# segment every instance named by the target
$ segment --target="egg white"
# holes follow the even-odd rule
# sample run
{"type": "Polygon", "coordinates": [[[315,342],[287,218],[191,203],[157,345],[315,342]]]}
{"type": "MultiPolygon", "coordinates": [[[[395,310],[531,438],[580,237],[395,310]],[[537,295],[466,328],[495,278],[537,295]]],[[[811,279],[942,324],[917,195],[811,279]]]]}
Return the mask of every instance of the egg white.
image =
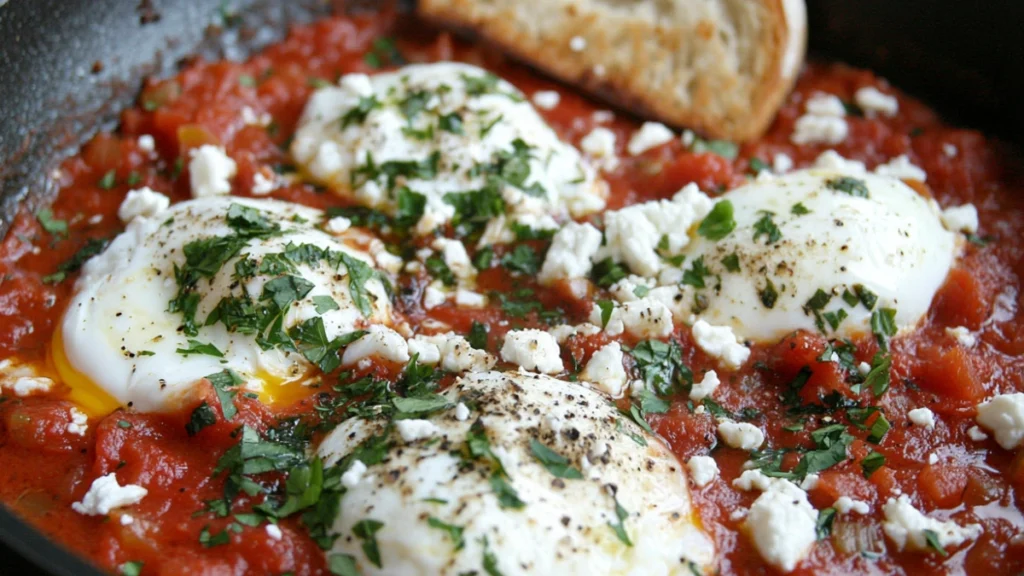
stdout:
{"type": "MultiPolygon", "coordinates": [[[[493,554],[499,571],[508,576],[523,574],[683,574],[703,573],[714,560],[714,546],[701,529],[689,497],[684,469],[667,448],[620,414],[607,397],[583,385],[523,372],[487,372],[465,375],[443,393],[453,407],[412,425],[397,419],[388,441],[393,443],[382,462],[351,465],[341,479],[346,488],[332,532],[337,535],[332,552],[353,555],[363,574],[457,574],[473,571],[483,573],[485,551],[493,554]],[[489,480],[493,468],[479,461],[463,462],[458,454],[476,421],[482,424],[493,452],[507,472],[508,482],[526,505],[520,509],[501,507],[489,480]],[[558,479],[537,460],[530,446],[531,439],[543,443],[581,471],[582,479],[558,479]],[[384,523],[375,535],[382,566],[369,563],[352,528],[366,518],[384,523]],[[445,531],[429,525],[430,518],[461,528],[465,547],[457,550],[445,531]],[[616,524],[615,499],[628,514],[623,524],[632,547],[621,541],[609,524],[616,524]],[[410,430],[420,433],[403,439],[410,430]]],[[[366,439],[385,430],[389,422],[354,418],[344,422],[324,439],[317,453],[334,466],[366,439]]]]}
{"type": "MultiPolygon", "coordinates": [[[[342,242],[317,228],[324,218],[321,211],[283,202],[225,197],[209,197],[180,203],[152,218],[134,218],[105,250],[85,264],[55,340],[57,364],[64,380],[72,386],[72,398],[101,414],[123,404],[140,411],[167,411],[180,405],[203,377],[231,368],[245,380],[247,387],[272,401],[283,392],[281,384],[302,380],[312,368],[302,355],[277,348],[264,349],[257,344],[255,335],[229,331],[223,323],[201,326],[223,296],[244,292],[257,302],[266,282],[274,277],[262,273],[241,282],[233,278],[235,262],[244,257],[259,261],[264,255],[282,252],[288,243],[313,245],[345,253],[373,267],[373,260],[365,253],[342,242]],[[189,337],[181,330],[182,314],[168,312],[169,303],[179,291],[174,269],[186,263],[182,247],[192,241],[232,233],[225,217],[232,203],[256,209],[271,222],[279,224],[284,233],[270,238],[250,239],[239,255],[225,263],[211,279],[200,279],[196,289],[200,299],[195,317],[200,326],[198,335],[189,337]],[[201,354],[184,355],[175,351],[188,348],[190,339],[215,346],[224,357],[201,354]]],[[[391,317],[390,301],[381,281],[375,278],[365,283],[373,313],[364,318],[350,296],[347,272],[343,265],[337,271],[322,263],[315,267],[299,265],[296,274],[314,285],[307,295],[287,308],[283,324],[286,329],[315,316],[321,316],[329,340],[372,323],[388,323],[391,317]],[[330,296],[338,308],[318,314],[313,297],[330,296]]],[[[298,392],[296,383],[289,391],[298,392]]]]}
{"type": "Polygon", "coordinates": [[[872,313],[882,307],[896,309],[895,322],[900,330],[913,328],[926,313],[938,288],[942,285],[962,246],[956,235],[944,228],[935,202],[923,196],[899,180],[861,172],[851,174],[825,169],[810,169],[775,177],[762,178],[722,195],[718,200],[732,202],[736,228],[723,239],[713,240],[697,235],[685,251],[684,271],[699,257],[713,275],[704,277],[706,288],[693,290],[707,306],[699,315],[712,324],[729,326],[745,340],[772,341],[798,329],[821,330],[838,337],[849,337],[869,332],[872,313]],[[860,303],[852,305],[844,301],[842,295],[860,285],[878,297],[873,310],[860,303]],[[845,176],[861,182],[869,193],[866,198],[831,188],[828,183],[845,176]],[[755,241],[756,225],[767,213],[782,237],[772,244],[763,232],[755,241]],[[816,310],[807,304],[819,289],[831,296],[826,305],[816,310]],[[844,311],[847,316],[834,330],[820,315],[844,311]],[[771,309],[761,299],[770,279],[778,295],[771,309]],[[739,272],[729,271],[722,261],[733,254],[738,260],[739,272]],[[805,214],[793,213],[797,204],[809,211],[805,214]]]}

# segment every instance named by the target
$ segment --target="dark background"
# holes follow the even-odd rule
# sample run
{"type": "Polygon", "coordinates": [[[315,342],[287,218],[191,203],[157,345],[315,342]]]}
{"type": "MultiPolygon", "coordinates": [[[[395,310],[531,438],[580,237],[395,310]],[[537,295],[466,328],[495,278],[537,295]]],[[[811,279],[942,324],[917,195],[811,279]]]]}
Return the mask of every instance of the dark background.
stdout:
{"type": "MultiPolygon", "coordinates": [[[[182,57],[193,53],[237,59],[280,38],[290,22],[306,21],[331,10],[333,3],[348,9],[373,7],[374,1],[298,0],[273,2],[265,0],[9,0],[0,0],[0,216],[10,214],[17,202],[44,202],[53,191],[44,176],[59,160],[99,129],[112,127],[118,111],[132,102],[145,75],[172,73],[182,57]],[[220,29],[226,5],[228,14],[241,19],[243,26],[220,29]]],[[[811,54],[873,69],[894,85],[931,103],[952,123],[978,128],[1016,143],[1024,143],[1024,31],[1024,2],[1017,0],[987,0],[983,2],[932,0],[808,0],[811,54]]],[[[94,571],[27,528],[0,507],[0,576],[43,573],[17,555],[16,550],[56,575],[89,575],[94,571]]],[[[0,221],[0,238],[7,230],[0,221]]]]}

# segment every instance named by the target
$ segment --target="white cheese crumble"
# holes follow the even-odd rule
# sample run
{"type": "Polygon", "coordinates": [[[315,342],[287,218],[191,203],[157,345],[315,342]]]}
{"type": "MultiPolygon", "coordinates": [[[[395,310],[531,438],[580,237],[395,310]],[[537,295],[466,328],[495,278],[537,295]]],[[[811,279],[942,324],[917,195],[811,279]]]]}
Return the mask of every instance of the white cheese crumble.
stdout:
{"type": "Polygon", "coordinates": [[[155,140],[153,136],[148,134],[143,134],[138,137],[137,142],[139,149],[145,152],[149,153],[155,151],[155,140]]]}
{"type": "Polygon", "coordinates": [[[434,436],[440,431],[434,423],[428,420],[418,419],[402,419],[394,421],[394,424],[402,439],[406,442],[412,442],[434,436]]]}
{"type": "Polygon", "coordinates": [[[598,388],[613,398],[618,398],[622,393],[627,380],[627,375],[623,366],[623,354],[619,342],[613,342],[606,345],[595,352],[579,376],[580,379],[593,384],[598,388]]]}
{"type": "Polygon", "coordinates": [[[953,338],[961,345],[968,348],[975,346],[977,343],[977,338],[968,327],[961,326],[956,327],[947,327],[945,330],[946,334],[953,338]]]}
{"type": "Polygon", "coordinates": [[[228,195],[231,191],[231,179],[237,174],[237,166],[234,160],[228,156],[223,148],[207,144],[190,151],[190,161],[188,166],[190,178],[191,194],[193,198],[199,198],[218,195],[228,195]]]}
{"type": "Polygon", "coordinates": [[[664,246],[663,254],[676,255],[690,242],[688,231],[692,225],[703,219],[712,210],[713,202],[693,182],[684,187],[669,200],[659,200],[636,204],[617,210],[609,211],[604,214],[605,227],[604,234],[606,243],[596,255],[595,261],[609,257],[618,262],[623,262],[635,273],[647,277],[654,276],[666,265],[659,253],[659,244],[664,246]]]}
{"type": "Polygon", "coordinates": [[[776,174],[783,174],[788,172],[794,168],[794,162],[790,156],[784,153],[776,153],[773,158],[773,164],[772,171],[776,174]]]}
{"type": "Polygon", "coordinates": [[[84,515],[106,515],[113,509],[136,504],[142,500],[148,493],[146,489],[140,486],[130,484],[123,486],[119,485],[115,474],[111,473],[94,480],[81,502],[71,503],[72,510],[84,515]]]}
{"type": "Polygon", "coordinates": [[[277,525],[273,524],[266,524],[265,530],[267,534],[272,540],[279,541],[283,538],[283,532],[277,525]]]}
{"type": "Polygon", "coordinates": [[[963,205],[950,207],[945,209],[941,212],[941,218],[944,225],[949,231],[961,232],[973,234],[978,231],[979,223],[977,208],[972,204],[965,204],[963,205]]]}
{"type": "Polygon", "coordinates": [[[465,421],[469,418],[470,412],[469,408],[462,402],[459,402],[455,408],[455,416],[456,420],[461,421],[465,421]]]}
{"type": "Polygon", "coordinates": [[[488,301],[487,296],[467,289],[459,288],[455,294],[455,302],[457,306],[464,308],[482,308],[486,306],[488,301]]]}
{"type": "Polygon", "coordinates": [[[866,172],[866,167],[864,163],[856,160],[849,160],[833,150],[826,150],[815,159],[814,166],[816,168],[826,169],[849,174],[854,174],[866,172]]]}
{"type": "Polygon", "coordinates": [[[874,171],[877,175],[906,180],[915,180],[923,182],[927,180],[927,175],[925,171],[911,162],[906,154],[902,154],[886,163],[876,167],[874,171]]]}
{"type": "Polygon", "coordinates": [[[602,238],[601,232],[591,224],[583,223],[569,222],[555,234],[537,279],[541,284],[548,285],[560,279],[582,278],[587,276],[592,268],[592,258],[599,250],[602,238]]]}
{"type": "Polygon", "coordinates": [[[542,90],[534,93],[531,98],[534,105],[541,109],[548,110],[552,110],[558,106],[560,102],[560,95],[557,91],[549,90],[542,90]]]}
{"type": "Polygon", "coordinates": [[[868,117],[873,117],[876,113],[889,117],[895,116],[898,112],[899,106],[898,101],[896,97],[882,92],[873,86],[867,86],[857,90],[854,96],[855,103],[865,112],[868,117]]]}
{"type": "Polygon", "coordinates": [[[278,187],[278,183],[275,177],[268,177],[261,171],[257,171],[253,177],[253,183],[250,192],[255,196],[264,196],[268,195],[278,187]]]}
{"type": "Polygon", "coordinates": [[[600,126],[595,128],[580,141],[581,150],[591,159],[595,161],[599,167],[606,171],[613,171],[619,164],[619,160],[616,154],[616,135],[610,130],[600,126]]]}
{"type": "Polygon", "coordinates": [[[916,426],[922,427],[930,429],[934,428],[935,422],[935,415],[931,409],[924,407],[912,409],[908,413],[908,419],[916,426]]]}
{"type": "Polygon", "coordinates": [[[976,419],[979,424],[992,432],[998,444],[1006,450],[1012,450],[1021,445],[1024,440],[1024,393],[999,394],[977,406],[978,413],[976,419]]]}
{"type": "Polygon", "coordinates": [[[750,350],[738,341],[731,327],[725,326],[713,326],[702,319],[698,319],[692,326],[692,331],[695,342],[705,353],[722,361],[724,365],[732,369],[740,368],[750,356],[750,350]]]}
{"type": "Polygon", "coordinates": [[[54,385],[54,381],[48,377],[26,376],[21,376],[4,380],[3,387],[8,388],[13,391],[16,396],[23,397],[39,393],[45,393],[50,391],[54,385]]]}
{"type": "Polygon", "coordinates": [[[697,402],[711,396],[720,384],[720,380],[717,374],[713,369],[705,373],[701,381],[692,385],[689,396],[690,400],[697,402]]]}
{"type": "Polygon", "coordinates": [[[136,218],[152,218],[166,210],[170,205],[170,199],[166,196],[147,187],[128,191],[118,210],[118,217],[123,223],[127,223],[136,218]]]}
{"type": "Polygon", "coordinates": [[[72,407],[70,410],[70,417],[71,421],[67,424],[66,429],[68,433],[80,436],[84,436],[88,428],[88,416],[76,407],[72,407]]]}
{"type": "Polygon", "coordinates": [[[446,293],[442,290],[443,284],[439,281],[434,281],[424,289],[422,305],[424,309],[429,310],[434,308],[442,304],[446,301],[447,297],[446,293]]]}
{"type": "Polygon", "coordinates": [[[943,143],[942,148],[943,152],[947,157],[952,158],[956,157],[958,154],[958,150],[956,146],[950,143],[943,143]]]}
{"type": "Polygon", "coordinates": [[[335,235],[339,235],[347,231],[351,226],[351,220],[343,216],[337,216],[329,219],[324,226],[324,231],[335,235]]]}
{"type": "Polygon", "coordinates": [[[839,98],[830,94],[816,93],[806,103],[806,113],[796,120],[790,139],[794,144],[802,145],[807,144],[822,144],[835,145],[845,140],[849,132],[849,128],[845,118],[845,108],[839,98]]]}
{"type": "Polygon", "coordinates": [[[749,491],[753,490],[764,491],[768,490],[773,483],[780,480],[764,475],[759,469],[752,469],[750,470],[744,470],[739,477],[733,480],[732,486],[738,490],[745,491],[749,491]]]}
{"type": "Polygon", "coordinates": [[[853,499],[846,496],[842,496],[837,499],[833,505],[833,508],[841,515],[846,515],[852,512],[861,515],[866,515],[870,513],[870,506],[865,502],[853,499]]]}
{"type": "Polygon", "coordinates": [[[723,419],[718,421],[718,434],[725,444],[733,448],[747,451],[751,451],[760,447],[764,442],[765,438],[763,433],[758,427],[746,422],[735,422],[727,419],[723,419]]]}
{"type": "Polygon", "coordinates": [[[674,136],[673,132],[665,125],[657,122],[644,122],[640,129],[635,132],[631,137],[627,145],[627,150],[629,154],[635,156],[647,151],[665,144],[673,140],[674,136]]]}
{"type": "Polygon", "coordinates": [[[423,339],[418,336],[407,341],[407,345],[410,356],[417,355],[417,362],[421,364],[434,365],[440,361],[440,351],[437,345],[432,342],[423,339]]]}
{"type": "Polygon", "coordinates": [[[750,537],[761,556],[767,563],[784,572],[790,572],[808,555],[817,539],[816,526],[819,512],[808,502],[806,493],[790,482],[783,480],[774,483],[755,500],[747,515],[746,524],[750,537]]]}
{"type": "Polygon", "coordinates": [[[574,326],[565,324],[555,326],[548,331],[556,340],[560,345],[565,343],[570,337],[578,335],[585,336],[592,336],[601,332],[600,328],[588,322],[574,326]]]}
{"type": "MultiPolygon", "coordinates": [[[[673,318],[671,310],[660,301],[649,298],[642,298],[637,300],[623,303],[614,307],[607,323],[604,327],[604,331],[611,336],[615,336],[625,332],[641,338],[655,338],[668,336],[673,328],[673,318]]],[[[599,306],[593,305],[589,319],[590,323],[597,325],[602,324],[602,312],[599,306]]]]}
{"type": "Polygon", "coordinates": [[[243,106],[240,111],[240,116],[244,124],[248,126],[267,127],[273,122],[272,116],[266,112],[256,112],[251,106],[243,106]]]}
{"type": "Polygon", "coordinates": [[[885,521],[882,526],[884,533],[901,551],[907,549],[925,551],[929,546],[926,536],[926,530],[934,533],[940,546],[958,546],[966,541],[976,539],[984,531],[980,524],[972,524],[961,526],[952,521],[941,521],[926,516],[912,505],[908,496],[903,494],[896,499],[890,498],[883,507],[885,521]]]}
{"type": "Polygon", "coordinates": [[[989,436],[984,432],[977,426],[971,426],[967,431],[968,437],[972,440],[978,442],[985,441],[989,436]]]}
{"type": "Polygon", "coordinates": [[[564,368],[558,343],[552,335],[544,331],[531,329],[513,330],[506,333],[501,351],[501,356],[504,361],[517,365],[524,369],[549,374],[561,372],[564,368]]]}
{"type": "Polygon", "coordinates": [[[359,459],[353,461],[347,470],[341,476],[340,481],[343,486],[347,488],[352,488],[359,484],[367,470],[367,466],[359,459]]]}
{"type": "Polygon", "coordinates": [[[719,475],[719,468],[714,458],[707,456],[694,456],[689,459],[686,464],[689,472],[689,477],[696,487],[703,487],[715,480],[719,475]]]}
{"type": "Polygon", "coordinates": [[[394,362],[403,363],[410,361],[408,346],[405,339],[395,331],[385,326],[375,324],[368,327],[365,335],[350,344],[345,350],[342,356],[342,365],[351,366],[363,359],[375,357],[394,362]]]}
{"type": "Polygon", "coordinates": [[[575,36],[570,39],[569,46],[572,51],[577,52],[581,52],[586,49],[587,44],[586,39],[580,36],[575,36]]]}
{"type": "Polygon", "coordinates": [[[472,263],[462,242],[446,238],[438,238],[432,244],[432,248],[440,253],[445,263],[456,277],[460,279],[465,279],[470,278],[476,275],[476,270],[472,263]]]}

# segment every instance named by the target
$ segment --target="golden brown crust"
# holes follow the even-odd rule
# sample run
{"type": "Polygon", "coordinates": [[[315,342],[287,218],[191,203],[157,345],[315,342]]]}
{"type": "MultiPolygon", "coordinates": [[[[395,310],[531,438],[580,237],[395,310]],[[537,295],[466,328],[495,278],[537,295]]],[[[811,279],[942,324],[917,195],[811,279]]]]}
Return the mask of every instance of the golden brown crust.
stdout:
{"type": "Polygon", "coordinates": [[[796,46],[802,61],[805,27],[799,17],[791,28],[783,3],[795,0],[762,0],[747,2],[734,21],[716,21],[707,17],[690,23],[685,35],[682,27],[657,25],[639,18],[614,19],[573,2],[553,2],[545,15],[520,13],[529,2],[498,1],[481,4],[480,0],[421,0],[419,8],[423,16],[440,24],[468,30],[551,75],[638,114],[653,117],[671,125],[691,128],[707,136],[741,141],[756,138],[766,130],[795,80],[797,66],[788,76],[782,72],[786,49],[796,46]],[[717,39],[732,33],[734,43],[744,42],[754,47],[743,51],[717,39]],[[573,50],[570,44],[576,35],[587,40],[586,50],[573,50]],[[549,21],[547,26],[535,24],[541,18],[549,21]]]}

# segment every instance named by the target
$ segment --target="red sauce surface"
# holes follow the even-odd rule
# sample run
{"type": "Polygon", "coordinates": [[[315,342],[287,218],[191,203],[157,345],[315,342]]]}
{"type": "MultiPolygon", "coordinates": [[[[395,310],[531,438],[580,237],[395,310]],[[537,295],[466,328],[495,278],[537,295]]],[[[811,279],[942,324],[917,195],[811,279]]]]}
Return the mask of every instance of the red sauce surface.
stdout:
{"type": "MultiPolygon", "coordinates": [[[[872,515],[836,517],[832,537],[819,542],[795,573],[841,574],[918,573],[1016,574],[1024,569],[1024,543],[1013,543],[1024,506],[1024,451],[1003,450],[991,439],[979,443],[968,439],[976,404],[992,394],[1024,391],[1024,314],[1002,323],[987,323],[1000,296],[1019,311],[1024,305],[1020,279],[1024,271],[1024,194],[1001,147],[978,132],[947,127],[923,104],[903,95],[895,118],[849,117],[850,135],[836,150],[871,167],[903,153],[928,172],[927,189],[943,206],[972,202],[978,208],[986,247],[970,245],[934,301],[920,329],[893,342],[892,389],[876,402],[866,390],[859,398],[882,409],[893,426],[879,446],[866,443],[866,433],[851,426],[850,458],[822,473],[810,501],[821,510],[843,494],[871,504],[872,515]],[[890,550],[877,559],[850,552],[843,533],[882,542],[881,504],[901,490],[924,512],[940,510],[961,524],[979,522],[984,535],[942,555],[890,550]],[[933,409],[939,421],[934,430],[911,426],[905,414],[917,406],[933,409]],[[979,331],[979,345],[966,350],[944,332],[955,325],[979,331]],[[872,449],[886,455],[886,465],[865,479],[859,462],[872,449]],[[956,156],[944,154],[943,144],[955,145],[956,156]],[[942,456],[937,464],[927,464],[932,452],[942,456]]],[[[189,197],[188,174],[174,168],[189,149],[205,143],[222,144],[239,165],[233,194],[248,196],[256,171],[288,162],[285,146],[317,78],[333,81],[342,73],[375,71],[362,59],[373,39],[385,34],[400,37],[399,48],[409,61],[462,60],[485,66],[524,90],[558,89],[563,96],[557,109],[540,112],[564,139],[575,144],[596,125],[591,113],[604,108],[486,50],[458,43],[444,33],[393,29],[392,17],[336,18],[293,29],[288,38],[245,63],[192,61],[174,78],[147,81],[137,107],[124,111],[119,132],[97,136],[59,169],[60,195],[52,206],[54,217],[70,223],[66,238],[46,233],[32,214],[19,215],[0,250],[0,358],[43,359],[73,283],[46,284],[41,280],[91,238],[109,237],[121,230],[116,211],[128,189],[145,185],[181,200],[189,197]],[[238,114],[243,105],[274,117],[270,129],[245,125],[238,114]],[[160,157],[151,160],[136,144],[141,134],[154,135],[160,157]],[[117,181],[109,190],[97,184],[112,169],[117,181]]],[[[262,527],[245,527],[224,546],[204,548],[197,537],[203,528],[220,532],[228,521],[202,513],[204,501],[220,497],[224,480],[211,474],[220,456],[238,440],[232,435],[238,423],[219,422],[190,438],[183,429],[193,405],[179,414],[156,415],[120,411],[90,424],[85,437],[67,433],[71,405],[57,391],[48,397],[5,397],[0,406],[0,500],[54,538],[113,572],[126,561],[144,561],[146,574],[325,574],[324,555],[296,520],[282,522],[283,539],[273,541],[262,527]],[[130,511],[134,523],[77,514],[70,509],[96,477],[114,471],[122,484],[143,484],[151,493],[130,511]]],[[[613,123],[622,163],[607,179],[612,187],[609,208],[670,196],[689,181],[712,193],[744,183],[752,157],[770,162],[776,152],[791,155],[798,167],[808,165],[825,147],[791,145],[788,137],[808,95],[823,90],[850,102],[857,88],[872,85],[894,90],[869,72],[831,64],[811,64],[764,139],[742,146],[736,159],[688,152],[678,141],[632,158],[623,149],[637,123],[619,116],[613,123]]],[[[770,447],[808,446],[808,432],[826,423],[822,415],[810,415],[802,432],[782,429],[791,419],[778,399],[795,375],[806,366],[812,373],[800,396],[811,403],[833,391],[855,399],[834,363],[816,361],[827,342],[822,335],[800,332],[773,346],[755,346],[745,369],[723,375],[715,400],[729,410],[758,409],[751,422],[765,430],[770,447]]],[[[721,574],[771,573],[731,514],[750,505],[757,495],[731,488],[749,454],[720,445],[713,448],[723,479],[691,491],[705,527],[717,543],[721,574]]],[[[490,325],[489,350],[495,351],[505,330],[544,324],[536,316],[510,320],[498,309],[470,310],[444,305],[427,313],[418,306],[424,278],[407,278],[400,287],[397,308],[414,327],[428,317],[448,323],[455,332],[467,332],[474,319],[490,325]]],[[[649,416],[652,425],[682,460],[708,451],[717,443],[711,415],[694,413],[680,395],[666,414],[649,416]]],[[[585,321],[590,303],[573,300],[566,288],[543,288],[498,266],[480,275],[480,291],[531,287],[547,308],[561,307],[569,324],[585,321]]],[[[238,400],[240,420],[261,431],[286,416],[312,412],[313,396],[285,410],[272,410],[244,397],[238,400]]],[[[338,197],[301,183],[274,191],[273,197],[318,207],[343,204],[338,197]]],[[[684,325],[673,334],[694,374],[715,368],[715,362],[694,345],[684,325]]],[[[576,340],[562,351],[583,363],[607,336],[576,340]]],[[[855,343],[857,361],[870,361],[878,345],[869,338],[855,343]]],[[[395,374],[401,367],[378,365],[370,369],[381,375],[395,374]]]]}

